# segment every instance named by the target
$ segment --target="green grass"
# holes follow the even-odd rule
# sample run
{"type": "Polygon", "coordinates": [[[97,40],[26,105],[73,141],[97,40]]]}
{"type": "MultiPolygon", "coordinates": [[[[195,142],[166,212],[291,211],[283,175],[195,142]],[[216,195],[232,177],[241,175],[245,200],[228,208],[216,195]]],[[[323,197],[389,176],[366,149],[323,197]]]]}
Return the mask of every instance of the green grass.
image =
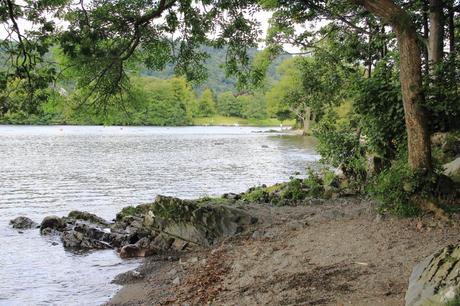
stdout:
{"type": "MultiPolygon", "coordinates": [[[[193,118],[193,125],[200,125],[223,126],[231,126],[235,125],[246,126],[279,126],[282,122],[274,118],[260,119],[247,119],[236,117],[229,117],[218,115],[216,115],[211,117],[207,117],[193,118]]],[[[283,126],[291,126],[295,124],[295,120],[287,120],[283,122],[283,126]]]]}

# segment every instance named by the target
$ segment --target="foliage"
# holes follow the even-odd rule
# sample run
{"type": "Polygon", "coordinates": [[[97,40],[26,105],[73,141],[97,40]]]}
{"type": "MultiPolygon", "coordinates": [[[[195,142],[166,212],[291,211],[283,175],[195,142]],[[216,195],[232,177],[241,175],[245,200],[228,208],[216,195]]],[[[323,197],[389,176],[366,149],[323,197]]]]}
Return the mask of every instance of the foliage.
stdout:
{"type": "Polygon", "coordinates": [[[354,110],[359,116],[359,124],[362,134],[366,136],[366,143],[372,151],[387,159],[393,159],[400,148],[406,146],[406,138],[403,103],[401,98],[399,80],[393,64],[385,62],[381,62],[375,71],[371,78],[363,79],[358,83],[357,96],[353,104],[354,110]]]}
{"type": "Polygon", "coordinates": [[[426,98],[426,106],[429,111],[429,124],[433,132],[438,131],[446,131],[460,129],[460,120],[458,120],[460,113],[460,57],[450,56],[449,57],[437,65],[436,65],[434,73],[427,75],[425,82],[426,86],[426,92],[429,93],[426,98]]]}
{"type": "Polygon", "coordinates": [[[306,179],[291,177],[289,181],[271,186],[264,185],[251,188],[243,194],[242,199],[249,202],[270,203],[277,206],[292,205],[297,205],[302,204],[305,199],[310,198],[320,198],[324,196],[324,190],[323,180],[316,174],[310,170],[306,179]]]}
{"type": "Polygon", "coordinates": [[[304,189],[304,183],[302,179],[296,178],[291,178],[286,184],[286,186],[281,190],[280,194],[280,198],[283,200],[295,201],[302,200],[308,195],[308,191],[304,189]]]}
{"type": "Polygon", "coordinates": [[[39,115],[40,109],[40,104],[46,100],[51,92],[48,88],[50,83],[56,80],[58,70],[55,64],[49,60],[48,53],[55,42],[57,29],[56,20],[61,8],[68,4],[68,0],[22,1],[0,1],[0,22],[5,36],[0,41],[1,62],[0,70],[0,116],[8,112],[11,114],[16,112],[35,115],[39,115]],[[20,28],[21,23],[30,23],[35,26],[27,31],[20,28]],[[14,103],[16,99],[21,99],[20,103],[14,103]]]}
{"type": "Polygon", "coordinates": [[[276,116],[280,121],[290,117],[294,117],[290,105],[295,103],[294,98],[301,95],[301,86],[302,88],[300,72],[297,65],[298,59],[294,58],[284,60],[277,69],[281,77],[279,81],[273,84],[266,94],[268,109],[270,116],[276,116]]]}
{"type": "Polygon", "coordinates": [[[304,181],[304,185],[305,183],[309,188],[309,192],[308,192],[310,196],[315,198],[319,198],[323,196],[325,191],[324,186],[326,185],[322,178],[320,178],[318,174],[313,171],[312,169],[308,169],[308,172],[307,177],[304,181]]]}
{"type": "Polygon", "coordinates": [[[372,181],[367,187],[367,191],[369,195],[381,202],[380,210],[383,212],[389,212],[393,214],[405,217],[417,215],[421,211],[419,204],[420,199],[427,199],[431,197],[436,193],[438,174],[435,172],[428,175],[411,170],[407,164],[406,157],[403,153],[392,165],[377,176],[372,181]]]}
{"type": "MultiPolygon", "coordinates": [[[[235,76],[228,76],[225,72],[225,64],[227,48],[215,48],[202,45],[201,50],[209,56],[204,61],[204,66],[206,69],[208,78],[198,83],[196,81],[192,86],[199,95],[207,88],[211,89],[217,95],[228,92],[238,92],[239,89],[237,80],[235,76]]],[[[284,59],[291,57],[289,54],[281,54],[273,58],[270,59],[268,67],[263,67],[267,70],[262,72],[267,79],[275,81],[279,79],[277,68],[284,59]]],[[[169,79],[175,75],[173,64],[169,64],[162,70],[155,70],[149,69],[141,65],[140,70],[141,75],[150,76],[163,79],[169,79]]],[[[250,48],[248,51],[248,56],[253,62],[250,66],[256,66],[263,56],[259,55],[259,53],[264,53],[264,51],[258,51],[257,48],[250,48]]]]}
{"type": "Polygon", "coordinates": [[[240,104],[242,108],[242,117],[247,118],[260,119],[267,118],[267,113],[266,109],[267,109],[264,97],[259,93],[252,95],[242,95],[237,97],[237,99],[240,104]]]}
{"type": "Polygon", "coordinates": [[[314,134],[318,139],[317,150],[321,156],[321,161],[335,167],[341,167],[347,177],[357,182],[364,182],[366,178],[366,171],[365,148],[360,142],[360,136],[357,129],[353,124],[349,122],[336,125],[335,114],[331,112],[318,123],[314,130],[314,134]]]}
{"type": "MultiPolygon", "coordinates": [[[[274,118],[254,119],[252,118],[248,119],[237,117],[230,117],[224,116],[217,115],[210,117],[196,117],[192,119],[192,124],[195,125],[208,126],[206,125],[215,126],[221,125],[228,126],[255,126],[260,127],[267,126],[265,127],[276,126],[280,126],[281,123],[282,122],[274,118]]],[[[296,123],[291,120],[283,123],[289,125],[293,125],[296,123]]]]}
{"type": "Polygon", "coordinates": [[[143,78],[138,81],[136,92],[137,106],[137,111],[134,115],[142,124],[155,125],[188,125],[191,121],[191,113],[190,109],[194,101],[194,94],[189,86],[183,78],[174,78],[169,81],[143,78]]]}
{"type": "Polygon", "coordinates": [[[195,116],[202,117],[207,117],[211,116],[216,113],[216,107],[213,94],[211,90],[210,89],[206,89],[202,94],[200,98],[197,103],[197,106],[195,112],[194,111],[195,116]]]}
{"type": "Polygon", "coordinates": [[[342,92],[345,86],[343,74],[340,65],[331,65],[322,59],[323,55],[315,53],[315,56],[291,58],[286,60],[280,65],[278,69],[281,76],[279,82],[275,83],[267,93],[267,101],[270,114],[277,117],[281,120],[287,117],[291,114],[298,118],[302,123],[312,120],[316,121],[320,119],[324,112],[324,108],[339,104],[342,99],[342,92]]]}
{"type": "Polygon", "coordinates": [[[234,96],[232,92],[227,91],[219,95],[217,101],[217,107],[219,114],[226,116],[232,116],[241,117],[242,115],[242,106],[239,100],[234,96]]]}
{"type": "Polygon", "coordinates": [[[129,92],[119,97],[113,97],[106,103],[102,109],[97,105],[87,105],[83,107],[82,101],[86,94],[86,90],[78,90],[70,94],[66,93],[63,88],[61,93],[54,91],[48,94],[47,102],[40,105],[39,114],[34,116],[22,111],[10,111],[0,118],[0,122],[16,124],[26,123],[33,124],[39,123],[44,124],[100,124],[109,125],[113,124],[120,125],[188,125],[192,123],[192,109],[195,102],[195,96],[189,84],[182,78],[173,78],[169,80],[163,80],[152,78],[133,78],[133,85],[129,92]]]}

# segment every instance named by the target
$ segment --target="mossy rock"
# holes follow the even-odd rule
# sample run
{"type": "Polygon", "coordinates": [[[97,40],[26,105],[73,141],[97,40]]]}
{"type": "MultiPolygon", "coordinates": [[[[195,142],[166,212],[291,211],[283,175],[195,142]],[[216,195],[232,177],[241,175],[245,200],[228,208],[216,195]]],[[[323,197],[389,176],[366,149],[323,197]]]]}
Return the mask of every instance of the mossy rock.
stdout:
{"type": "Polygon", "coordinates": [[[184,200],[176,198],[163,196],[158,196],[154,203],[150,204],[148,212],[144,216],[144,225],[175,238],[201,245],[207,246],[212,244],[221,237],[230,236],[242,231],[247,227],[258,221],[245,211],[226,205],[217,205],[210,203],[201,203],[191,200],[184,200]]]}
{"type": "Polygon", "coordinates": [[[405,296],[406,306],[416,306],[439,305],[443,305],[455,299],[460,292],[460,245],[448,246],[433,254],[425,259],[414,267],[409,282],[409,286],[405,296]]]}
{"type": "Polygon", "coordinates": [[[134,216],[141,216],[147,212],[150,208],[151,204],[140,204],[142,205],[134,206],[128,206],[123,208],[116,216],[116,221],[121,221],[127,217],[134,216]]]}
{"type": "Polygon", "coordinates": [[[75,210],[70,212],[67,217],[68,219],[72,219],[85,221],[104,226],[108,226],[110,222],[108,222],[102,218],[94,214],[88,212],[75,210]]]}

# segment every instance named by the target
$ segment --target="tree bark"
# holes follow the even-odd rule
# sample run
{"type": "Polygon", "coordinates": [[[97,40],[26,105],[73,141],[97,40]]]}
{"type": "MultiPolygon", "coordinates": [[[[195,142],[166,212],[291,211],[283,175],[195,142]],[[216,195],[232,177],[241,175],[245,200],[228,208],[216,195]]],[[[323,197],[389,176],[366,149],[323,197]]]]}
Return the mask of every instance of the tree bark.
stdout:
{"type": "Polygon", "coordinates": [[[396,34],[400,53],[400,78],[405,116],[405,121],[408,139],[409,166],[414,170],[423,171],[431,171],[432,167],[431,162],[431,156],[430,139],[424,110],[422,106],[425,100],[422,84],[421,59],[421,53],[417,41],[417,35],[415,27],[408,14],[391,0],[354,0],[354,3],[360,4],[373,14],[381,18],[386,22],[391,25],[396,34]]]}
{"type": "Polygon", "coordinates": [[[443,48],[444,26],[444,21],[442,7],[443,9],[443,0],[430,0],[429,5],[429,11],[430,9],[429,17],[430,29],[429,27],[428,48],[429,61],[431,65],[436,65],[441,61],[443,54],[443,48]]]}
{"type": "Polygon", "coordinates": [[[302,120],[303,118],[303,135],[308,135],[309,129],[310,129],[311,117],[311,108],[309,107],[305,107],[304,114],[302,120]]]}

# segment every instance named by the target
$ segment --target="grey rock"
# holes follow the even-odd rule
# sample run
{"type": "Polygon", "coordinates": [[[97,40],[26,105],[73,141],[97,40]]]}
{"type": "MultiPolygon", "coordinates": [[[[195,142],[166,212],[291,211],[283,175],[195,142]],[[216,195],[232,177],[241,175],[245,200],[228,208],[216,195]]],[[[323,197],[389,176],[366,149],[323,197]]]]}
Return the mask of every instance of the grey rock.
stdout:
{"type": "Polygon", "coordinates": [[[66,222],[61,218],[57,216],[46,216],[42,221],[40,225],[40,233],[44,235],[52,233],[55,231],[60,231],[64,230],[66,226],[66,222]]]}
{"type": "Polygon", "coordinates": [[[177,270],[175,269],[173,269],[171,270],[167,273],[169,276],[175,276],[177,274],[177,270]]]}
{"type": "Polygon", "coordinates": [[[414,267],[410,277],[408,289],[405,296],[405,306],[411,306],[434,305],[442,305],[454,298],[456,294],[460,289],[460,245],[448,246],[426,258],[414,267]]]}
{"type": "Polygon", "coordinates": [[[70,230],[63,231],[61,234],[61,238],[64,247],[69,248],[92,249],[103,249],[112,248],[110,242],[112,239],[111,235],[107,233],[99,228],[86,224],[77,224],[70,230]]]}
{"type": "Polygon", "coordinates": [[[375,218],[374,221],[377,223],[384,221],[386,218],[386,216],[382,214],[378,213],[375,218]]]}
{"type": "Polygon", "coordinates": [[[108,226],[110,222],[108,222],[102,218],[97,216],[97,215],[87,212],[83,211],[76,211],[76,210],[70,212],[67,217],[69,219],[80,220],[85,221],[103,226],[108,226]]]}
{"type": "Polygon", "coordinates": [[[305,226],[300,222],[296,221],[292,221],[287,224],[287,228],[291,231],[296,231],[300,230],[305,226]]]}
{"type": "Polygon", "coordinates": [[[21,216],[14,219],[9,222],[12,227],[16,229],[28,229],[35,228],[37,225],[37,223],[30,219],[30,218],[22,216],[21,216]]]}
{"type": "Polygon", "coordinates": [[[366,157],[367,167],[367,174],[370,176],[374,176],[379,174],[384,168],[384,162],[382,158],[378,156],[374,155],[370,155],[366,157]]]}
{"type": "Polygon", "coordinates": [[[244,210],[224,205],[209,204],[199,205],[195,201],[177,199],[172,197],[158,196],[152,206],[152,210],[156,211],[154,221],[152,228],[159,230],[164,234],[172,238],[182,240],[194,244],[206,246],[212,245],[216,240],[220,238],[234,235],[242,231],[249,226],[258,221],[244,210]],[[176,212],[170,215],[162,212],[176,212]]]}
{"type": "Polygon", "coordinates": [[[181,282],[179,277],[177,277],[171,282],[175,285],[180,285],[181,282]]]}
{"type": "Polygon", "coordinates": [[[448,176],[460,176],[460,157],[459,157],[454,160],[448,163],[443,165],[444,170],[444,174],[448,176]]]}
{"type": "Polygon", "coordinates": [[[119,257],[125,258],[140,257],[141,253],[141,249],[136,245],[134,244],[129,244],[122,247],[119,254],[121,256],[119,257]]]}
{"type": "Polygon", "coordinates": [[[254,231],[251,237],[253,238],[251,239],[257,240],[263,238],[264,232],[260,230],[255,230],[257,231],[254,231]]]}

